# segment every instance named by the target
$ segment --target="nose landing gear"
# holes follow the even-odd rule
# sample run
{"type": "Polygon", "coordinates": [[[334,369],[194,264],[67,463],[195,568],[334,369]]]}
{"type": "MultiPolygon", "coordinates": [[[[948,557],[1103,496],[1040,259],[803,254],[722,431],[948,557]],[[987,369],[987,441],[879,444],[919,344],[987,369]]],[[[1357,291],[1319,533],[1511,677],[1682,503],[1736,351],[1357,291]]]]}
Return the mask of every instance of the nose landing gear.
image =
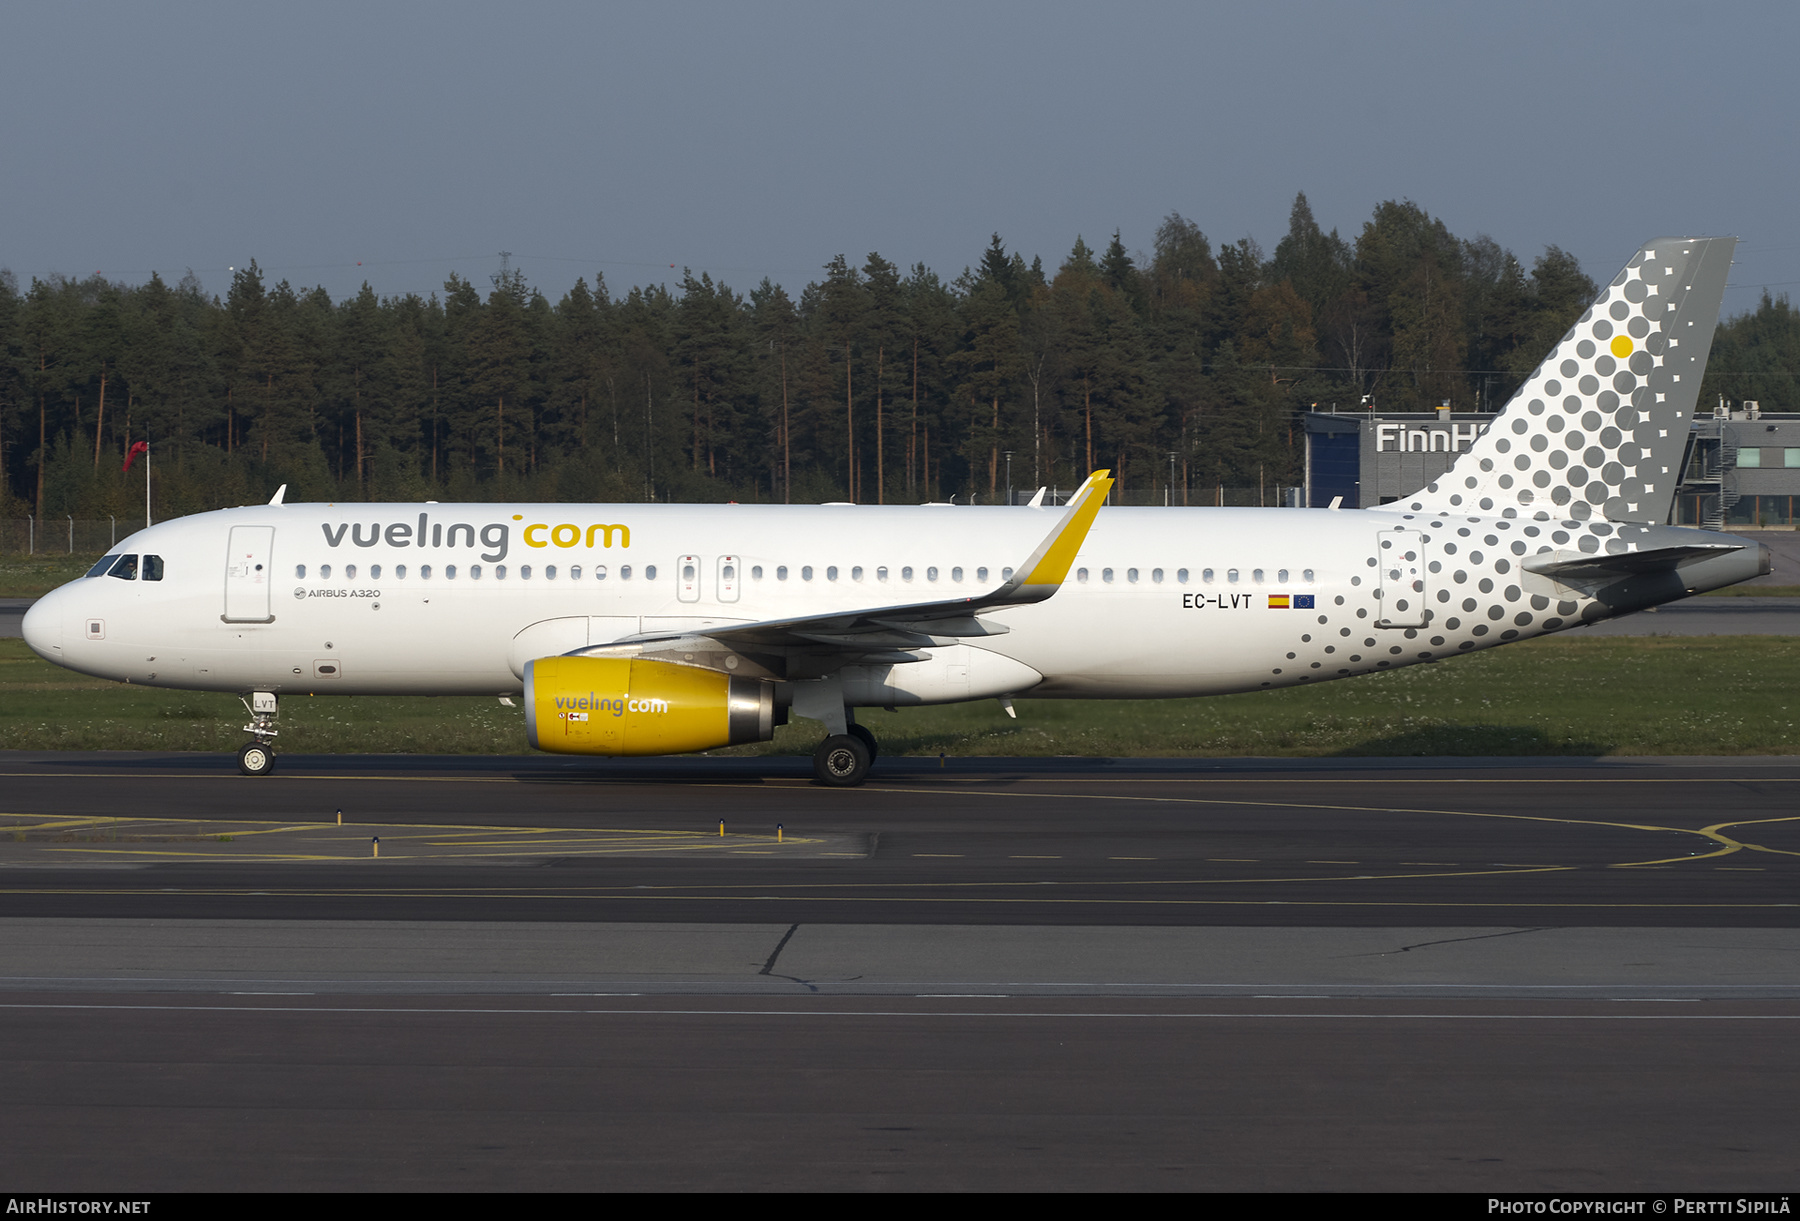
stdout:
{"type": "Polygon", "coordinates": [[[274,724],[278,710],[278,699],[274,692],[256,691],[244,702],[251,715],[251,722],[242,728],[253,736],[253,740],[242,747],[238,753],[238,767],[245,776],[260,776],[270,774],[273,770],[275,758],[272,742],[277,733],[274,724]]]}
{"type": "Polygon", "coordinates": [[[274,753],[272,747],[260,741],[253,741],[244,745],[238,753],[238,767],[245,776],[257,776],[266,775],[272,772],[274,764],[274,753]]]}

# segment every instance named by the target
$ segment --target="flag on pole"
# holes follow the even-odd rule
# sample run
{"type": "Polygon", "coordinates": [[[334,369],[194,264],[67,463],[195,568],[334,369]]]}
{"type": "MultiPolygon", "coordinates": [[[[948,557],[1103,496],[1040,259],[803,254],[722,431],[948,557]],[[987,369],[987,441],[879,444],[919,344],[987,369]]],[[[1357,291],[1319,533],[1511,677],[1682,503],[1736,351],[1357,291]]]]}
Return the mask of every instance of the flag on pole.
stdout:
{"type": "Polygon", "coordinates": [[[142,453],[147,454],[149,447],[147,442],[141,441],[134,444],[128,452],[122,470],[128,473],[136,457],[142,453]]]}

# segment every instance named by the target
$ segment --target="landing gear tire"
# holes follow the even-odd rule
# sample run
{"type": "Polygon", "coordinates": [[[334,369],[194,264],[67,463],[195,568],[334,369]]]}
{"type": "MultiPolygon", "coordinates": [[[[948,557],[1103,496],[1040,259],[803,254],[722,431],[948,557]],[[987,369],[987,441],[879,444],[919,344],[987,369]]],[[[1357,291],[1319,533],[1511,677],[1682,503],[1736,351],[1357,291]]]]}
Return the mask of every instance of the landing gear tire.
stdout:
{"type": "Polygon", "coordinates": [[[253,741],[244,745],[238,753],[238,765],[242,773],[247,776],[262,776],[270,774],[273,770],[275,758],[272,747],[264,743],[253,741]]]}
{"type": "Polygon", "coordinates": [[[859,724],[851,724],[846,727],[849,734],[860,739],[866,747],[871,765],[879,756],[879,748],[876,738],[868,728],[859,724]]]}
{"type": "Polygon", "coordinates": [[[863,784],[871,763],[870,752],[861,737],[847,733],[828,736],[817,748],[814,758],[815,778],[819,784],[831,787],[851,787],[863,784]]]}

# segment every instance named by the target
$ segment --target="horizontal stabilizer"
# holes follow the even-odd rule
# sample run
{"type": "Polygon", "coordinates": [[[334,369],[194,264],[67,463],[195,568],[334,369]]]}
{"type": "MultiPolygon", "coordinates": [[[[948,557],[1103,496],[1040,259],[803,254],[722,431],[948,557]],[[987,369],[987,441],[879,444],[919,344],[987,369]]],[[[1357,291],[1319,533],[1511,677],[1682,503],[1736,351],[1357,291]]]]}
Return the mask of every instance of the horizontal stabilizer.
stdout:
{"type": "Polygon", "coordinates": [[[1521,567],[1530,572],[1549,577],[1566,584],[1602,582],[1655,572],[1671,571],[1685,563],[1714,558],[1742,550],[1742,545],[1720,543],[1683,545],[1614,554],[1590,554],[1561,551],[1545,553],[1521,562],[1521,567]]]}

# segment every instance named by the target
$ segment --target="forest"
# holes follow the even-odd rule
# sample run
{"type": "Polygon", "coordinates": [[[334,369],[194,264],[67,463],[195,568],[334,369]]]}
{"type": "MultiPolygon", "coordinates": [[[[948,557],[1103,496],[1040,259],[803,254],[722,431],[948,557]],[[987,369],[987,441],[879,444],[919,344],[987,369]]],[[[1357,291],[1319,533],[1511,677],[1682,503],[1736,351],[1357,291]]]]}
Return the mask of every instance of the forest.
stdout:
{"type": "MultiPolygon", "coordinates": [[[[283,483],[290,500],[816,501],[990,503],[1042,485],[1071,488],[1093,467],[1111,466],[1132,503],[1213,503],[1213,488],[1251,489],[1252,502],[1301,476],[1304,410],[1498,410],[1597,290],[1572,256],[1552,245],[1526,265],[1487,237],[1459,238],[1413,202],[1382,202],[1352,240],[1321,230],[1302,194],[1272,254],[1248,238],[1216,246],[1192,220],[1170,213],[1147,252],[1128,252],[1117,231],[1100,247],[1079,238],[1052,268],[993,239],[975,263],[948,281],[920,263],[905,269],[879,255],[832,258],[796,298],[767,279],[743,293],[704,274],[615,293],[600,275],[577,281],[555,301],[503,262],[484,290],[454,274],[439,294],[382,296],[369,283],[348,300],[266,279],[253,261],[212,297],[193,275],[139,285],[56,277],[22,285],[0,270],[0,519],[142,513],[143,477],[120,469],[133,442],[150,442],[157,518],[267,499],[283,483]]],[[[1800,311],[1766,294],[1757,310],[1722,321],[1702,400],[1757,398],[1765,410],[1800,410],[1800,311]]]]}

